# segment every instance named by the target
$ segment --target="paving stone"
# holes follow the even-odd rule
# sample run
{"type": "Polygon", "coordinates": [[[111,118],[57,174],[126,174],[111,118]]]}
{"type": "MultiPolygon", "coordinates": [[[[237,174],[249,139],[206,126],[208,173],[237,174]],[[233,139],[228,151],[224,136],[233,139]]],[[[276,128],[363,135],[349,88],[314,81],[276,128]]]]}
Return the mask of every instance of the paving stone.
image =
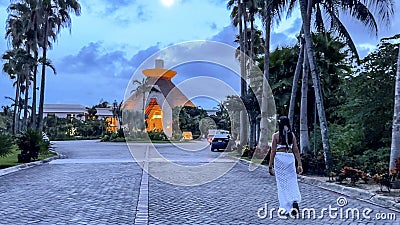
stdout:
{"type": "Polygon", "coordinates": [[[110,144],[93,141],[85,141],[81,142],[55,142],[55,150],[68,154],[69,163],[63,163],[62,159],[5,175],[0,177],[1,190],[0,197],[2,203],[0,207],[0,212],[8,212],[0,215],[0,224],[104,224],[131,224],[135,215],[135,210],[139,191],[138,187],[142,173],[141,169],[134,161],[124,143],[116,144],[110,144]],[[90,158],[97,159],[109,159],[104,163],[91,163],[90,158]],[[77,159],[86,159],[87,161],[83,163],[77,159]],[[72,163],[71,160],[77,160],[78,163],[72,163]],[[125,163],[119,163],[123,159],[125,163]]]}
{"type": "MultiPolygon", "coordinates": [[[[266,168],[260,167],[250,173],[247,163],[239,162],[222,176],[210,182],[195,186],[179,186],[166,183],[143,171],[139,164],[134,161],[125,143],[102,143],[95,141],[78,141],[76,142],[54,142],[55,150],[69,157],[0,176],[0,224],[145,224],[285,224],[400,224],[400,212],[376,205],[379,200],[384,205],[384,200],[373,195],[371,202],[362,201],[358,198],[369,197],[368,193],[357,193],[346,189],[348,194],[343,195],[331,190],[336,188],[329,184],[324,186],[320,183],[300,178],[299,186],[302,195],[301,210],[314,208],[317,219],[278,218],[277,214],[269,214],[270,210],[278,207],[278,201],[275,177],[270,177],[266,168]],[[347,209],[371,209],[370,218],[349,218],[344,215],[347,209]],[[396,220],[375,220],[376,213],[394,213],[396,220]],[[321,216],[322,208],[336,208],[336,218],[326,212],[321,216]],[[257,213],[267,207],[268,215],[265,219],[258,218],[257,213]],[[337,201],[339,197],[346,198],[347,204],[339,208],[337,201]],[[325,188],[320,188],[315,185],[320,185],[325,188]],[[376,197],[376,202],[372,201],[376,197]]],[[[202,146],[202,143],[190,143],[179,145],[156,145],[157,150],[167,159],[183,166],[204,165],[220,156],[223,160],[216,163],[224,169],[229,162],[221,152],[211,152],[208,147],[195,151],[185,151],[181,146],[202,146]]],[[[203,175],[193,170],[187,171],[194,174],[174,173],[164,170],[166,161],[152,161],[143,157],[140,164],[148,167],[149,171],[158,170],[158,174],[182,179],[201,180],[203,175]]],[[[131,151],[145,149],[145,144],[129,146],[131,151]]],[[[146,154],[151,158],[151,154],[146,154]]]]}

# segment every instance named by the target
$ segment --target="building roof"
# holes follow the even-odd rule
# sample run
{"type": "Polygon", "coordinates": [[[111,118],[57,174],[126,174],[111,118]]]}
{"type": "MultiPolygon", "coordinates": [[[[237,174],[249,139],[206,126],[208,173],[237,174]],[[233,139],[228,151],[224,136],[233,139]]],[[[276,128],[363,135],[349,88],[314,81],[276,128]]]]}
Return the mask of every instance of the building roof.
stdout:
{"type": "Polygon", "coordinates": [[[97,112],[95,115],[98,116],[111,116],[112,118],[113,114],[113,109],[111,108],[95,108],[97,112]]]}
{"type": "Polygon", "coordinates": [[[156,86],[157,84],[161,92],[171,107],[172,108],[176,106],[190,106],[195,107],[195,105],[177,88],[170,80],[162,79],[158,79],[155,83],[156,86]]]}
{"type": "Polygon", "coordinates": [[[83,114],[87,113],[86,107],[82,105],[78,104],[44,104],[43,108],[43,112],[46,113],[67,113],[78,114],[82,113],[83,114]]]}

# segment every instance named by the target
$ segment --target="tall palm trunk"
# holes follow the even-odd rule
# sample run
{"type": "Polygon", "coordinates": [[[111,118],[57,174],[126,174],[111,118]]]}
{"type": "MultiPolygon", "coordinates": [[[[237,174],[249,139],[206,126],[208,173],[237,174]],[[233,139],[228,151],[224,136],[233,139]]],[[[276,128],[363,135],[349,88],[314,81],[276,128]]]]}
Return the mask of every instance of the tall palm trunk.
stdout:
{"type": "Polygon", "coordinates": [[[249,136],[250,134],[249,145],[252,149],[253,148],[256,142],[255,143],[256,139],[256,118],[253,117],[255,116],[249,116],[251,117],[249,121],[250,123],[250,132],[249,136]]]}
{"type": "Polygon", "coordinates": [[[42,72],[41,81],[40,92],[39,107],[38,126],[38,131],[42,133],[43,127],[43,109],[44,103],[45,87],[45,83],[46,75],[45,77],[46,69],[47,53],[48,39],[47,35],[48,23],[48,13],[46,10],[45,15],[44,33],[43,40],[43,52],[42,61],[43,59],[42,66],[42,72]]]}
{"type": "MultiPolygon", "coordinates": [[[[29,97],[30,79],[30,73],[31,69],[30,64],[27,70],[26,68],[25,89],[24,106],[24,112],[22,126],[22,130],[26,131],[25,130],[27,129],[28,121],[28,107],[29,109],[28,101],[29,97]]],[[[28,44],[27,49],[27,54],[30,54],[30,48],[28,44]]]]}
{"type": "MultiPolygon", "coordinates": [[[[254,42],[255,37],[254,32],[255,34],[254,29],[255,31],[254,22],[254,13],[252,13],[250,17],[251,26],[250,30],[251,34],[250,47],[250,59],[253,60],[254,60],[254,42]]],[[[253,66],[252,64],[249,66],[253,66]]],[[[251,72],[251,69],[250,70],[251,72]]]]}
{"type": "Polygon", "coordinates": [[[13,121],[13,127],[12,131],[15,136],[18,132],[19,119],[19,115],[18,110],[19,112],[19,107],[20,89],[20,75],[17,74],[16,79],[16,88],[14,104],[13,121]]]}
{"type": "Polygon", "coordinates": [[[291,124],[290,124],[293,130],[294,115],[296,100],[297,91],[298,87],[298,83],[301,72],[302,66],[304,59],[304,42],[303,44],[301,40],[300,46],[301,45],[299,52],[298,60],[296,66],[295,72],[293,80],[291,95],[289,110],[288,116],[291,124]]]}
{"type": "MultiPolygon", "coordinates": [[[[251,12],[250,15],[250,34],[249,53],[249,62],[250,60],[249,67],[249,75],[251,72],[253,67],[254,53],[254,13],[251,12]]],[[[249,145],[253,148],[256,143],[257,123],[257,121],[256,116],[252,115],[251,114],[250,125],[250,141],[249,145]]]]}
{"type": "Polygon", "coordinates": [[[268,82],[269,78],[269,67],[270,47],[270,43],[271,21],[271,12],[267,9],[263,9],[266,10],[266,17],[264,27],[265,25],[265,31],[264,60],[264,76],[262,90],[262,98],[261,107],[260,134],[259,142],[258,146],[262,149],[265,149],[268,145],[268,141],[270,138],[271,134],[269,134],[268,111],[268,104],[271,93],[270,93],[268,88],[269,86],[268,82]]]}
{"type": "Polygon", "coordinates": [[[311,72],[314,87],[315,95],[320,124],[321,135],[322,139],[323,149],[326,166],[326,172],[330,172],[332,168],[332,156],[330,148],[328,133],[328,128],[325,113],[320,82],[319,77],[319,72],[318,70],[314,52],[311,34],[310,23],[309,17],[307,14],[307,0],[300,0],[300,6],[301,14],[303,22],[303,29],[305,37],[306,46],[306,50],[309,60],[309,64],[311,72]]]}
{"type": "Polygon", "coordinates": [[[27,129],[28,113],[28,108],[29,90],[30,85],[29,82],[29,70],[25,81],[25,88],[24,105],[23,103],[24,109],[24,113],[22,123],[22,130],[26,131],[25,130],[27,129]]]}
{"type": "Polygon", "coordinates": [[[303,76],[302,80],[301,97],[300,118],[300,152],[303,153],[310,153],[309,132],[308,128],[307,111],[308,108],[307,101],[309,74],[309,70],[307,53],[305,52],[304,51],[303,76]]]}
{"type": "MultiPolygon", "coordinates": [[[[36,118],[36,113],[37,95],[37,71],[38,67],[37,63],[34,67],[33,80],[32,100],[31,118],[31,128],[37,129],[36,118]]],[[[35,62],[39,61],[38,60],[38,54],[39,53],[35,52],[35,62]]]]}
{"type": "Polygon", "coordinates": [[[391,147],[390,162],[389,169],[390,169],[394,168],[395,164],[395,159],[400,157],[400,43],[399,45],[399,49],[397,65],[396,79],[395,86],[395,93],[394,108],[394,112],[392,130],[392,140],[391,147]]]}
{"type": "MultiPolygon", "coordinates": [[[[246,76],[245,59],[245,54],[244,56],[245,48],[245,39],[243,27],[243,3],[239,0],[238,1],[238,13],[239,21],[238,19],[239,24],[240,42],[240,60],[241,82],[241,97],[243,98],[246,96],[247,92],[246,76]]],[[[240,136],[239,134],[240,142],[240,146],[244,146],[247,142],[248,118],[247,112],[243,109],[240,113],[240,136]]],[[[241,150],[241,147],[237,149],[241,150]]]]}

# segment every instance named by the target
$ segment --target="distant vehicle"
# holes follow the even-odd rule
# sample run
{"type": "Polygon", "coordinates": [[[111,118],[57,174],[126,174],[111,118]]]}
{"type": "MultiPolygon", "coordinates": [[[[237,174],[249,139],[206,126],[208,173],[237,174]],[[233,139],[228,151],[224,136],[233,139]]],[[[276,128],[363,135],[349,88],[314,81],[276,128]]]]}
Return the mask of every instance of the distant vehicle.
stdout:
{"type": "Polygon", "coordinates": [[[210,144],[211,144],[211,142],[213,138],[216,134],[229,134],[229,131],[225,130],[211,129],[208,132],[208,134],[207,139],[210,144]]]}
{"type": "Polygon", "coordinates": [[[42,139],[45,141],[49,142],[50,141],[47,135],[45,134],[47,133],[42,132],[42,139]]]}
{"type": "Polygon", "coordinates": [[[193,137],[192,132],[190,132],[184,131],[182,134],[182,139],[185,140],[193,140],[193,137]]]}
{"type": "Polygon", "coordinates": [[[231,141],[232,141],[230,135],[228,134],[215,134],[211,141],[211,151],[213,151],[221,149],[225,149],[229,150],[231,149],[227,149],[231,141]]]}

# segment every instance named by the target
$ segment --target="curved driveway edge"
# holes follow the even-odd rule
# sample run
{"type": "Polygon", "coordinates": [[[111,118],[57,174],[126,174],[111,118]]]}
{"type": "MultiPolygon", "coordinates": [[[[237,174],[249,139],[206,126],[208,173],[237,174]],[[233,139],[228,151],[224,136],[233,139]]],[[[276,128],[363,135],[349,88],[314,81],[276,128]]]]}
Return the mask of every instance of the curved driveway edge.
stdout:
{"type": "Polygon", "coordinates": [[[9,167],[4,169],[0,169],[0,176],[3,176],[12,173],[22,170],[30,168],[44,164],[57,159],[63,159],[67,158],[66,156],[54,151],[50,150],[50,151],[55,153],[58,155],[38,161],[30,162],[31,163],[26,163],[15,166],[9,167]]]}

